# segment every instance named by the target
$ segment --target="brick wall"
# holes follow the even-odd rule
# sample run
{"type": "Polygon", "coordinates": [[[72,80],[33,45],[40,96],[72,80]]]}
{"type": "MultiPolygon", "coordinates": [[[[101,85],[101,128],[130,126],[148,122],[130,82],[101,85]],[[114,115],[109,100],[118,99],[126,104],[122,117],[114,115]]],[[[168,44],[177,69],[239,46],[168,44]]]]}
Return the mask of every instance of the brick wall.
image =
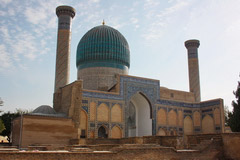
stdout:
{"type": "Polygon", "coordinates": [[[54,160],[52,159],[61,160],[77,160],[81,159],[96,160],[108,160],[112,159],[117,160],[123,160],[121,159],[128,160],[149,160],[147,159],[156,160],[162,160],[160,159],[169,160],[182,160],[180,159],[188,160],[198,158],[198,160],[212,160],[217,158],[217,152],[206,152],[202,153],[198,152],[188,152],[190,153],[182,152],[177,152],[171,148],[134,148],[132,149],[123,149],[122,151],[118,152],[109,152],[111,153],[104,152],[100,153],[86,152],[78,153],[80,152],[13,152],[0,152],[0,160],[23,160],[21,159],[28,160],[54,160]]]}
{"type": "Polygon", "coordinates": [[[240,159],[240,151],[239,153],[240,147],[240,133],[226,133],[222,134],[223,145],[224,151],[224,155],[226,158],[227,159],[240,159]]]}
{"type": "MultiPolygon", "coordinates": [[[[69,140],[77,137],[76,132],[77,134],[77,132],[71,119],[52,117],[36,116],[28,115],[24,115],[23,117],[22,138],[21,147],[26,147],[30,145],[39,144],[58,144],[67,145],[69,144],[69,140]]],[[[15,143],[12,145],[18,145],[19,138],[18,140],[14,138],[13,142],[15,143]]]]}
{"type": "Polygon", "coordinates": [[[183,137],[179,136],[146,136],[142,137],[134,137],[119,139],[88,139],[87,138],[86,143],[90,145],[101,144],[158,144],[162,146],[178,148],[183,148],[183,137]]]}

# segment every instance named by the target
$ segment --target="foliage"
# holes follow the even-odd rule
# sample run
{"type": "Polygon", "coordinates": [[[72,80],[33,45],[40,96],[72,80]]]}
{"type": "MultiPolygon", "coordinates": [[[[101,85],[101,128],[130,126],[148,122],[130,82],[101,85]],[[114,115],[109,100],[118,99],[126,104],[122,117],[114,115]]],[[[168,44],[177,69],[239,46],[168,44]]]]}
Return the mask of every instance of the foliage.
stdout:
{"type": "Polygon", "coordinates": [[[228,113],[229,120],[228,118],[228,123],[230,127],[233,132],[240,132],[240,80],[238,83],[237,90],[232,93],[235,95],[236,101],[232,101],[233,111],[228,113]]]}
{"type": "Polygon", "coordinates": [[[6,129],[4,124],[2,120],[0,118],[0,132],[1,134],[3,130],[4,131],[6,129]]]}
{"type": "Polygon", "coordinates": [[[11,123],[12,125],[12,120],[17,117],[21,115],[18,113],[12,113],[8,112],[3,114],[0,116],[0,117],[2,120],[5,126],[5,130],[3,130],[1,134],[2,136],[6,136],[9,138],[7,138],[10,143],[11,131],[12,127],[11,123]]]}
{"type": "Polygon", "coordinates": [[[224,111],[225,123],[226,126],[229,126],[228,122],[229,120],[229,116],[228,115],[230,111],[229,112],[228,106],[225,105],[224,107],[224,111]]]}
{"type": "Polygon", "coordinates": [[[3,106],[4,103],[2,99],[1,98],[0,96],[0,106],[3,106]]]}
{"type": "Polygon", "coordinates": [[[31,111],[27,110],[20,109],[16,109],[15,112],[11,113],[11,112],[4,113],[0,116],[0,120],[1,118],[3,122],[5,127],[5,130],[2,131],[2,133],[0,133],[0,135],[5,136],[9,137],[8,138],[9,143],[11,139],[12,122],[13,119],[18,117],[23,114],[31,113],[31,111]]]}
{"type": "Polygon", "coordinates": [[[32,110],[26,110],[18,108],[19,109],[16,109],[14,113],[22,115],[20,114],[27,114],[32,112],[32,110]]]}
{"type": "MultiPolygon", "coordinates": [[[[1,98],[0,96],[0,106],[3,106],[4,103],[2,99],[1,98]]],[[[0,114],[2,111],[3,110],[0,110],[0,114]]]]}

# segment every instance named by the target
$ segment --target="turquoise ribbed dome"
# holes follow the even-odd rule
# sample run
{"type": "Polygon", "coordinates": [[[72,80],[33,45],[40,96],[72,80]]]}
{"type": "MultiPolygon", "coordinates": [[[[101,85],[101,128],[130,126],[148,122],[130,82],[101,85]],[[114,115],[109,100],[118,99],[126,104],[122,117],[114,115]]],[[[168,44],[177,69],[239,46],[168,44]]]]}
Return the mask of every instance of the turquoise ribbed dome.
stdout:
{"type": "Polygon", "coordinates": [[[106,25],[101,25],[96,27],[95,27],[90,30],[83,36],[78,45],[77,50],[77,57],[76,64],[78,69],[80,69],[92,67],[110,67],[122,69],[125,69],[130,67],[130,53],[128,44],[126,40],[120,32],[113,28],[106,25]]]}

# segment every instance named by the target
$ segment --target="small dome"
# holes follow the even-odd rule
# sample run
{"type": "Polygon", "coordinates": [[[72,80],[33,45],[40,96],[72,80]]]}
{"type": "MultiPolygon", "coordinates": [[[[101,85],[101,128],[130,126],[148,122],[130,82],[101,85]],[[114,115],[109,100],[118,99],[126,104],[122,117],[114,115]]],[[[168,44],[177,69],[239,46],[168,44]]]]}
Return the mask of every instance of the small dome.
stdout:
{"type": "Polygon", "coordinates": [[[31,113],[36,114],[56,114],[56,111],[51,107],[47,105],[42,105],[38,107],[31,113]]]}
{"type": "Polygon", "coordinates": [[[80,69],[94,67],[106,67],[117,68],[125,70],[125,69],[130,67],[130,52],[128,44],[126,40],[122,34],[120,32],[113,28],[106,25],[101,25],[96,27],[95,27],[90,30],[83,36],[78,45],[77,50],[77,54],[76,63],[78,70],[80,69]]]}

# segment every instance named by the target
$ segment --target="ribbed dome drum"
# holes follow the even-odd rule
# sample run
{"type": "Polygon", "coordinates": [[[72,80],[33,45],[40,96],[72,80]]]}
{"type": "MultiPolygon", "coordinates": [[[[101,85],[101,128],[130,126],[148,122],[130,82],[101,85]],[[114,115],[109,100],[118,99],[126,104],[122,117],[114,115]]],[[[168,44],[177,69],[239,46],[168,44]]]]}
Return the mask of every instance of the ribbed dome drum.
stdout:
{"type": "Polygon", "coordinates": [[[83,79],[83,88],[87,89],[98,90],[107,90],[115,84],[116,80],[116,74],[128,74],[128,70],[130,66],[130,53],[128,44],[125,38],[120,32],[113,28],[106,25],[101,25],[96,27],[95,27],[88,31],[81,39],[78,45],[77,50],[77,56],[76,63],[78,70],[78,79],[83,79]]]}
{"type": "Polygon", "coordinates": [[[77,65],[78,69],[86,68],[91,67],[112,67],[121,69],[125,69],[125,66],[129,68],[130,64],[129,46],[126,40],[120,32],[113,28],[105,25],[101,25],[93,28],[86,33],[82,38],[79,43],[77,49],[77,65]]]}

